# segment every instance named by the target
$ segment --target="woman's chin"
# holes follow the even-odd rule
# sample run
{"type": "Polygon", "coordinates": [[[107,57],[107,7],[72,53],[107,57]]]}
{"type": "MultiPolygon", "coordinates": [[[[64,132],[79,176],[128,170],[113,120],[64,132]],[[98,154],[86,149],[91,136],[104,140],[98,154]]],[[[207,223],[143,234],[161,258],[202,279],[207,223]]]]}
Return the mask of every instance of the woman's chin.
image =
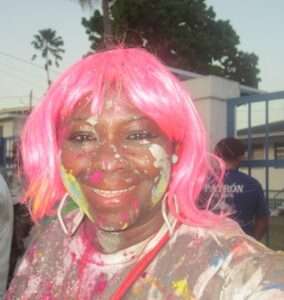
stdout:
{"type": "Polygon", "coordinates": [[[112,223],[101,223],[97,224],[97,228],[102,231],[109,232],[121,232],[127,230],[132,224],[127,222],[121,223],[122,222],[116,223],[110,222],[112,223]]]}
{"type": "Polygon", "coordinates": [[[140,211],[136,209],[134,210],[129,210],[126,214],[125,212],[125,208],[123,209],[117,209],[107,213],[103,211],[99,213],[98,210],[95,218],[94,227],[95,227],[100,230],[107,232],[122,232],[132,227],[137,223],[139,223],[140,219],[140,211]]]}

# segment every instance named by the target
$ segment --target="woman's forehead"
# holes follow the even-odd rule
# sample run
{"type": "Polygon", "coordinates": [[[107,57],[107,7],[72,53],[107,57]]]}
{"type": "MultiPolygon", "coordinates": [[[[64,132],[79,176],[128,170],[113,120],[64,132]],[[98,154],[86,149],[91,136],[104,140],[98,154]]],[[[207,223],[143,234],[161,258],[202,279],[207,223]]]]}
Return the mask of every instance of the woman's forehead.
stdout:
{"type": "Polygon", "coordinates": [[[86,99],[85,101],[81,100],[70,115],[70,119],[91,119],[95,117],[99,118],[105,115],[113,117],[121,118],[134,119],[144,118],[149,119],[146,115],[136,107],[133,104],[127,97],[117,93],[111,92],[113,93],[108,93],[104,96],[101,110],[97,112],[93,109],[91,100],[86,99]]]}

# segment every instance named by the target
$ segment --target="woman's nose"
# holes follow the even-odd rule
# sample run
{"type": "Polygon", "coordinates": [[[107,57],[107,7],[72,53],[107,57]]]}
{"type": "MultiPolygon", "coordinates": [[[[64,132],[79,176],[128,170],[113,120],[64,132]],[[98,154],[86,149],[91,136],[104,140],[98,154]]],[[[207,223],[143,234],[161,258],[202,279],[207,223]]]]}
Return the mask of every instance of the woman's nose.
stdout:
{"type": "Polygon", "coordinates": [[[122,169],[127,165],[127,161],[119,152],[118,147],[113,144],[107,143],[103,143],[99,148],[94,155],[94,164],[95,168],[104,171],[115,171],[121,169],[122,169]]]}

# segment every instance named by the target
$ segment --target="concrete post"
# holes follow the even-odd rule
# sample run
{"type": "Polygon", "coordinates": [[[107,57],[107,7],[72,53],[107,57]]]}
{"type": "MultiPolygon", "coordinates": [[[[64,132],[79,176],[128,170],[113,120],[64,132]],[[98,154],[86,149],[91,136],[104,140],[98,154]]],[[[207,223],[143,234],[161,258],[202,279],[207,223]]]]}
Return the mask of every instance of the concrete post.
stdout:
{"type": "Polygon", "coordinates": [[[182,82],[183,86],[187,89],[192,97],[204,123],[208,133],[209,147],[212,149],[217,142],[222,138],[226,137],[227,131],[227,105],[226,101],[227,99],[240,96],[240,88],[239,83],[215,76],[204,76],[182,82]]]}

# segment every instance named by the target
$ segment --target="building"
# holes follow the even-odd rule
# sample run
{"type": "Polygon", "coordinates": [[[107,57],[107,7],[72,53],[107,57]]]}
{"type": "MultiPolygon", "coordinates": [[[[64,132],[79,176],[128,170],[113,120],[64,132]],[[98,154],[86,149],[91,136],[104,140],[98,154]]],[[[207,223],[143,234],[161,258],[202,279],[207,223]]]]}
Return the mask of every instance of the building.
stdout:
{"type": "Polygon", "coordinates": [[[26,118],[29,112],[30,111],[28,107],[14,107],[16,108],[2,109],[0,111],[0,165],[10,165],[13,161],[15,154],[16,156],[18,138],[26,118]]]}

